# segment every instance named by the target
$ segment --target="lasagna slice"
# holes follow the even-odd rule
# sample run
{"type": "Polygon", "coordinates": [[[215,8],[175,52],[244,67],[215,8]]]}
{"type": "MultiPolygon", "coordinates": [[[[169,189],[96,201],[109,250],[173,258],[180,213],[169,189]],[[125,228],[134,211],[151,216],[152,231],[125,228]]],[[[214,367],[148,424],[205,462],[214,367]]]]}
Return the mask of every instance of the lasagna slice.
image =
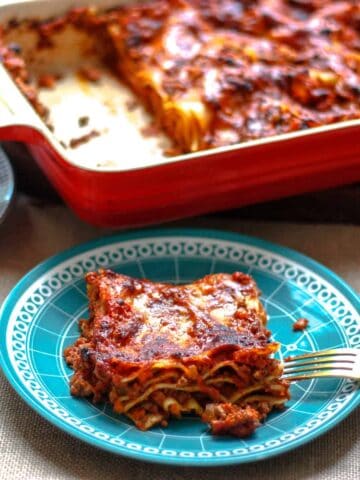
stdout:
{"type": "Polygon", "coordinates": [[[178,418],[187,413],[197,414],[209,423],[214,434],[229,434],[244,436],[251,433],[274,407],[281,408],[289,398],[288,383],[281,378],[282,364],[271,356],[280,346],[270,340],[270,333],[266,328],[266,314],[259,300],[259,293],[253,278],[241,273],[209,275],[191,284],[178,286],[136,279],[107,270],[86,274],[90,304],[90,319],[80,321],[81,337],[65,351],[65,358],[75,372],[71,379],[71,393],[76,396],[91,397],[94,402],[107,401],[111,403],[115,412],[124,414],[131,418],[139,429],[146,430],[158,424],[165,427],[172,416],[178,418]]]}

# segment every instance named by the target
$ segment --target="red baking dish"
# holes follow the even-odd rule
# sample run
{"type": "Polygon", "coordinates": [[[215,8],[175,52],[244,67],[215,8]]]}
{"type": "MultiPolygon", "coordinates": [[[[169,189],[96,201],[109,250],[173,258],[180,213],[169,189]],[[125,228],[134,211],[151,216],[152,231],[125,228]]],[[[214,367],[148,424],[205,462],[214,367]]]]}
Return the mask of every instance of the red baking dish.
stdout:
{"type": "MultiPolygon", "coordinates": [[[[92,152],[91,141],[86,150],[87,159],[93,156],[88,166],[84,161],[75,163],[54,133],[50,131],[21,94],[4,68],[0,64],[0,140],[13,140],[25,142],[39,165],[69,206],[84,220],[95,225],[121,227],[150,224],[212,211],[241,206],[352,182],[360,180],[360,120],[354,120],[220,148],[167,158],[156,156],[152,158],[140,153],[133,136],[132,144],[126,133],[117,146],[108,140],[92,152]],[[96,166],[97,159],[111,152],[120,160],[116,166],[96,166]]],[[[59,15],[71,7],[91,4],[106,8],[122,2],[116,1],[69,1],[55,2],[47,0],[26,1],[22,0],[0,7],[0,24],[12,18],[46,18],[59,15]]]]}

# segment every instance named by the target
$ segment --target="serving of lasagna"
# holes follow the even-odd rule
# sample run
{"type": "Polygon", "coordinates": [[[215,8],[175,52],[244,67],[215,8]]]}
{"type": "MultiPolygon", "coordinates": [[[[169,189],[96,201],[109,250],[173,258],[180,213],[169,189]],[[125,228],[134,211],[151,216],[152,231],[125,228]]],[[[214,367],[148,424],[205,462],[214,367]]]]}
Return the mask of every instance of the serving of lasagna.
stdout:
{"type": "Polygon", "coordinates": [[[86,274],[89,302],[90,319],[80,321],[81,337],[65,351],[66,362],[75,370],[71,380],[71,393],[76,396],[89,397],[95,402],[110,402],[115,412],[127,415],[139,429],[146,430],[156,425],[166,426],[170,418],[192,413],[199,416],[210,425],[213,434],[229,434],[242,437],[251,434],[273,408],[282,408],[289,397],[289,384],[281,378],[283,365],[271,356],[280,346],[270,339],[270,333],[266,328],[266,314],[259,300],[259,292],[254,281],[250,276],[237,272],[230,274],[213,274],[186,285],[171,285],[132,278],[106,270],[86,274]]]}
{"type": "MultiPolygon", "coordinates": [[[[149,0],[141,2],[127,2],[121,6],[104,12],[92,7],[75,9],[62,17],[43,22],[33,22],[28,25],[39,35],[39,49],[51,48],[52,37],[69,25],[88,34],[93,39],[100,57],[121,80],[126,82],[153,115],[157,126],[167,133],[174,142],[175,152],[184,153],[222,146],[351,119],[360,118],[360,2],[352,0],[149,0]]],[[[15,77],[16,82],[41,114],[45,112],[38,100],[18,51],[4,45],[0,51],[5,65],[15,77]]]]}

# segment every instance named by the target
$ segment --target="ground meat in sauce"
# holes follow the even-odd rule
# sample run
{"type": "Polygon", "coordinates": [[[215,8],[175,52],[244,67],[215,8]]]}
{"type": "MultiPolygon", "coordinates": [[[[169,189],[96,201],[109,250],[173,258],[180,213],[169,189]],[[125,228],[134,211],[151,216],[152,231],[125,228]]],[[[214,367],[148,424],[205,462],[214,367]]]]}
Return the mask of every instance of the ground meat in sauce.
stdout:
{"type": "Polygon", "coordinates": [[[79,146],[100,135],[100,132],[96,131],[97,130],[93,130],[90,132],[80,137],[71,139],[69,144],[70,148],[76,148],[79,146]]]}
{"type": "Polygon", "coordinates": [[[305,318],[301,318],[297,320],[296,320],[293,325],[293,331],[302,331],[308,327],[309,322],[310,321],[305,318]]]}
{"type": "Polygon", "coordinates": [[[88,81],[92,83],[96,83],[97,82],[101,79],[102,73],[100,69],[93,67],[87,66],[89,67],[83,67],[78,71],[78,75],[83,79],[88,81]]]}
{"type": "Polygon", "coordinates": [[[245,437],[250,435],[260,424],[261,417],[259,412],[255,409],[248,405],[244,406],[244,407],[229,403],[222,403],[218,404],[208,404],[202,416],[202,420],[210,424],[212,434],[217,435],[230,435],[238,437],[245,437]]]}
{"type": "Polygon", "coordinates": [[[41,75],[40,75],[37,81],[38,86],[42,88],[50,89],[54,88],[57,80],[57,78],[55,75],[51,74],[43,74],[41,75]]]}

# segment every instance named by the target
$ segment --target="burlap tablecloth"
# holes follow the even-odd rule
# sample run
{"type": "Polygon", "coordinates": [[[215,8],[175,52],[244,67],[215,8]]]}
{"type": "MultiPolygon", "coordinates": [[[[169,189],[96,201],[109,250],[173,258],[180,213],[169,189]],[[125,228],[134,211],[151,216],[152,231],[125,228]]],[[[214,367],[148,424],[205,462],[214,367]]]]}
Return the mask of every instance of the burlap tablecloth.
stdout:
{"type": "MultiPolygon", "coordinates": [[[[5,378],[0,373],[0,479],[105,479],[128,480],[142,479],[161,480],[167,479],[180,480],[250,479],[302,480],[306,479],[323,480],[328,479],[351,480],[360,479],[360,408],[331,431],[309,444],[282,456],[258,463],[213,469],[175,468],[139,462],[115,456],[96,449],[73,438],[55,428],[30,409],[11,388],[5,378]]],[[[0,226],[0,304],[14,284],[25,272],[49,256],[76,244],[110,232],[90,227],[77,220],[66,207],[59,205],[54,206],[36,205],[24,197],[19,197],[4,224],[0,226]]],[[[299,250],[313,257],[338,273],[360,292],[360,226],[352,226],[246,222],[220,215],[179,222],[175,225],[220,228],[259,236],[299,250]]]]}

